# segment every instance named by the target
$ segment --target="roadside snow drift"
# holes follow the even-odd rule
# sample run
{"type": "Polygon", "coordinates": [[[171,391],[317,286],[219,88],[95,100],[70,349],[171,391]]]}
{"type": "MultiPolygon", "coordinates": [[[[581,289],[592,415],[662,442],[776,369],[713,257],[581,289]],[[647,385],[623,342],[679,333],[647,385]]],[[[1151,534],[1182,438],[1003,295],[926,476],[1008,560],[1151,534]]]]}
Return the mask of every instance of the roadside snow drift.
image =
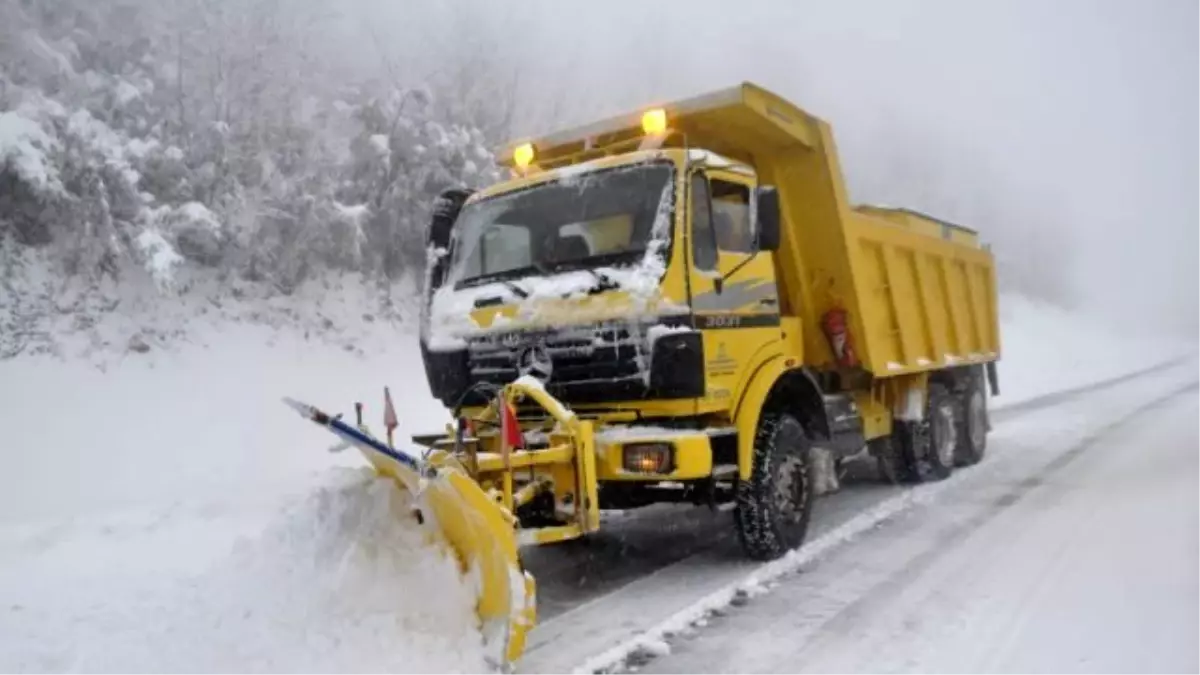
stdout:
{"type": "Polygon", "coordinates": [[[1014,295],[1005,295],[999,299],[1002,357],[998,365],[998,378],[1002,393],[991,405],[1005,406],[1043,395],[1087,385],[1102,380],[1124,375],[1196,351],[1196,343],[1175,335],[1153,332],[1135,324],[1113,325],[1081,314],[1014,295]]]}
{"type": "Polygon", "coordinates": [[[37,563],[10,565],[0,587],[0,636],[0,669],[28,671],[298,671],[477,672],[486,668],[481,656],[481,637],[474,627],[474,597],[450,557],[428,543],[409,514],[407,495],[364,469],[341,469],[333,471],[326,485],[295,504],[258,536],[237,542],[229,555],[195,576],[176,577],[167,570],[137,570],[138,565],[163,556],[161,539],[153,530],[94,544],[93,551],[46,552],[37,563]],[[130,559],[130,570],[122,569],[121,558],[130,559]]]}

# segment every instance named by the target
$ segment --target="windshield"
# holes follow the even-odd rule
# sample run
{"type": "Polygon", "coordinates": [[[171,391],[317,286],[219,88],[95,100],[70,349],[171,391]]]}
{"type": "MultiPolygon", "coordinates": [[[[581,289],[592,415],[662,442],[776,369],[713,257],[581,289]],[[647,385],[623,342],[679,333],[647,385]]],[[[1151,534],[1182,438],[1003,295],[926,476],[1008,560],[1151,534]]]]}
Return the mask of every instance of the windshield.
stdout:
{"type": "Polygon", "coordinates": [[[511,194],[497,196],[464,206],[457,221],[448,282],[460,286],[530,274],[633,261],[646,251],[661,203],[670,204],[673,169],[669,163],[653,163],[573,175],[511,194]]]}

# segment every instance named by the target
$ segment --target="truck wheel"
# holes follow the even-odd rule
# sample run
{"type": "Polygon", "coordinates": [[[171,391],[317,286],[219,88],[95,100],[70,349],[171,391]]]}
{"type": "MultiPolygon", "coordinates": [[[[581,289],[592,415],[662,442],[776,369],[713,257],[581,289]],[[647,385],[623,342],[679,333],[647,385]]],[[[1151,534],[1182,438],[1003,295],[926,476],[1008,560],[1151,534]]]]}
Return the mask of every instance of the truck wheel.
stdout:
{"type": "Polygon", "coordinates": [[[901,452],[899,452],[897,443],[889,435],[871,440],[868,444],[871,453],[876,459],[877,470],[880,478],[883,482],[892,485],[908,482],[912,482],[910,468],[901,452]]]}
{"type": "Polygon", "coordinates": [[[921,483],[943,480],[949,476],[954,466],[957,443],[956,439],[958,426],[955,401],[942,385],[930,385],[925,421],[897,421],[895,431],[907,469],[905,477],[909,482],[921,483]]]}
{"type": "Polygon", "coordinates": [[[984,457],[988,428],[988,421],[986,397],[981,382],[975,381],[967,391],[960,395],[961,412],[959,416],[958,433],[955,461],[958,466],[967,466],[976,464],[984,457]]]}
{"type": "Polygon", "coordinates": [[[747,556],[757,560],[769,560],[777,558],[803,544],[810,515],[813,495],[809,472],[811,444],[802,425],[792,416],[779,413],[764,413],[756,434],[752,469],[749,480],[739,482],[734,517],[740,541],[747,556]]]}

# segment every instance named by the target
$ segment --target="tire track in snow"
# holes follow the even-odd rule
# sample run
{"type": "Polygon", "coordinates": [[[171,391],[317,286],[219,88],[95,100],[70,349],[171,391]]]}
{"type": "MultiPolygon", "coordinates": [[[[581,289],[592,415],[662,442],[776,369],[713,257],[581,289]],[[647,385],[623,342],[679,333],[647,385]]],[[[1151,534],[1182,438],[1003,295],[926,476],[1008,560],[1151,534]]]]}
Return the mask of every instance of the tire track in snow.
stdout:
{"type": "Polygon", "coordinates": [[[715,619],[697,638],[679,640],[667,657],[630,665],[646,672],[1194,672],[1195,605],[1178,600],[1195,597],[1195,390],[1132,413],[1137,401],[1155,398],[1163,392],[1144,392],[1122,410],[1089,402],[1028,419],[1029,431],[1053,424],[1057,416],[1086,422],[1073,433],[1074,442],[1055,444],[1047,453],[1038,438],[1023,430],[1006,445],[990,473],[972,473],[936,502],[914,510],[783,582],[775,592],[715,619]],[[1009,500],[1003,497],[1054,461],[1066,469],[1004,507],[994,519],[921,564],[913,564],[960,524],[1009,500]],[[1130,453],[1148,431],[1156,442],[1180,442],[1169,449],[1130,453]],[[1158,509],[1169,508],[1158,525],[1167,529],[1149,535],[1140,525],[1158,509]],[[1106,524],[1117,513],[1132,537],[1111,536],[1106,524]],[[1164,576],[1146,586],[1138,568],[1157,565],[1164,576]],[[1160,421],[1168,427],[1190,427],[1191,436],[1158,436],[1160,421]],[[1085,424],[1097,415],[1079,414],[1082,405],[1111,414],[1102,424],[1085,424]],[[1095,429],[1125,417],[1126,425],[1096,433],[1095,429]],[[1059,457],[1085,445],[1071,461],[1059,457]]]}
{"type": "MultiPolygon", "coordinates": [[[[721,555],[721,543],[728,543],[727,533],[700,532],[720,542],[683,556],[679,560],[602,595],[593,593],[589,600],[540,624],[533,634],[529,651],[518,667],[522,672],[556,671],[576,667],[577,672],[604,671],[618,666],[631,656],[661,652],[663,638],[688,629],[696,619],[761,591],[763,585],[796,570],[920,503],[926,503],[958,480],[952,480],[910,488],[891,488],[893,496],[879,498],[843,522],[810,540],[805,546],[779,560],[762,565],[730,563],[727,555],[721,555]],[[612,616],[612,609],[637,596],[654,598],[671,577],[701,575],[686,609],[654,625],[644,617],[661,615],[661,607],[646,606],[649,615],[635,610],[636,618],[612,616]],[[557,653],[563,644],[572,644],[571,654],[592,656],[571,661],[557,653]],[[735,583],[712,583],[729,576],[729,571],[740,577],[735,583]]],[[[1174,359],[1143,370],[995,409],[998,424],[1136,380],[1166,371],[1188,359],[1174,359]]],[[[663,595],[664,604],[678,603],[687,593],[668,587],[663,595]]]]}
{"type": "Polygon", "coordinates": [[[870,612],[870,607],[897,596],[907,587],[908,583],[962,543],[972,534],[1017,504],[1030,493],[1043,485],[1058,472],[1063,470],[1102,440],[1145,415],[1200,387],[1200,381],[1193,381],[1139,406],[1121,417],[1089,434],[1078,443],[1059,454],[1034,473],[1017,482],[1014,487],[995,498],[978,514],[939,534],[934,541],[934,545],[914,557],[880,582],[870,587],[859,597],[822,623],[823,632],[838,634],[839,629],[853,625],[870,612]]]}
{"type": "Polygon", "coordinates": [[[1183,356],[1169,360],[1157,365],[1093,383],[1070,388],[1065,390],[1035,397],[1008,405],[993,407],[990,415],[998,422],[1026,413],[1052,406],[1086,394],[1110,388],[1126,382],[1168,370],[1186,362],[1192,357],[1183,356]]]}

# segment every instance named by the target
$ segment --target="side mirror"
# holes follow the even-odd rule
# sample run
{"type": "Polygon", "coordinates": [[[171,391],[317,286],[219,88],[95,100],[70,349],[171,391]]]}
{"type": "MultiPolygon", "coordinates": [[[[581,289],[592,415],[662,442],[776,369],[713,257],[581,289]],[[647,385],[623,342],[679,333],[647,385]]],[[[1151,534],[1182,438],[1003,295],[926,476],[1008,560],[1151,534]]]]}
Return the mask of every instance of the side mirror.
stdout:
{"type": "MultiPolygon", "coordinates": [[[[472,193],[469,189],[451,188],[440,193],[434,202],[431,217],[425,235],[426,248],[448,248],[454,224],[463,205],[472,193]]],[[[434,265],[434,269],[429,272],[430,287],[427,291],[432,291],[441,285],[445,273],[446,257],[441,257],[434,265]]]]}
{"type": "Polygon", "coordinates": [[[434,201],[430,223],[426,231],[426,246],[443,247],[448,245],[453,225],[465,201],[473,192],[469,190],[460,188],[451,188],[440,193],[434,201]]]}
{"type": "Polygon", "coordinates": [[[773,186],[761,186],[756,188],[755,193],[757,221],[757,248],[761,251],[775,251],[779,249],[781,238],[780,207],[777,189],[773,186]]]}

